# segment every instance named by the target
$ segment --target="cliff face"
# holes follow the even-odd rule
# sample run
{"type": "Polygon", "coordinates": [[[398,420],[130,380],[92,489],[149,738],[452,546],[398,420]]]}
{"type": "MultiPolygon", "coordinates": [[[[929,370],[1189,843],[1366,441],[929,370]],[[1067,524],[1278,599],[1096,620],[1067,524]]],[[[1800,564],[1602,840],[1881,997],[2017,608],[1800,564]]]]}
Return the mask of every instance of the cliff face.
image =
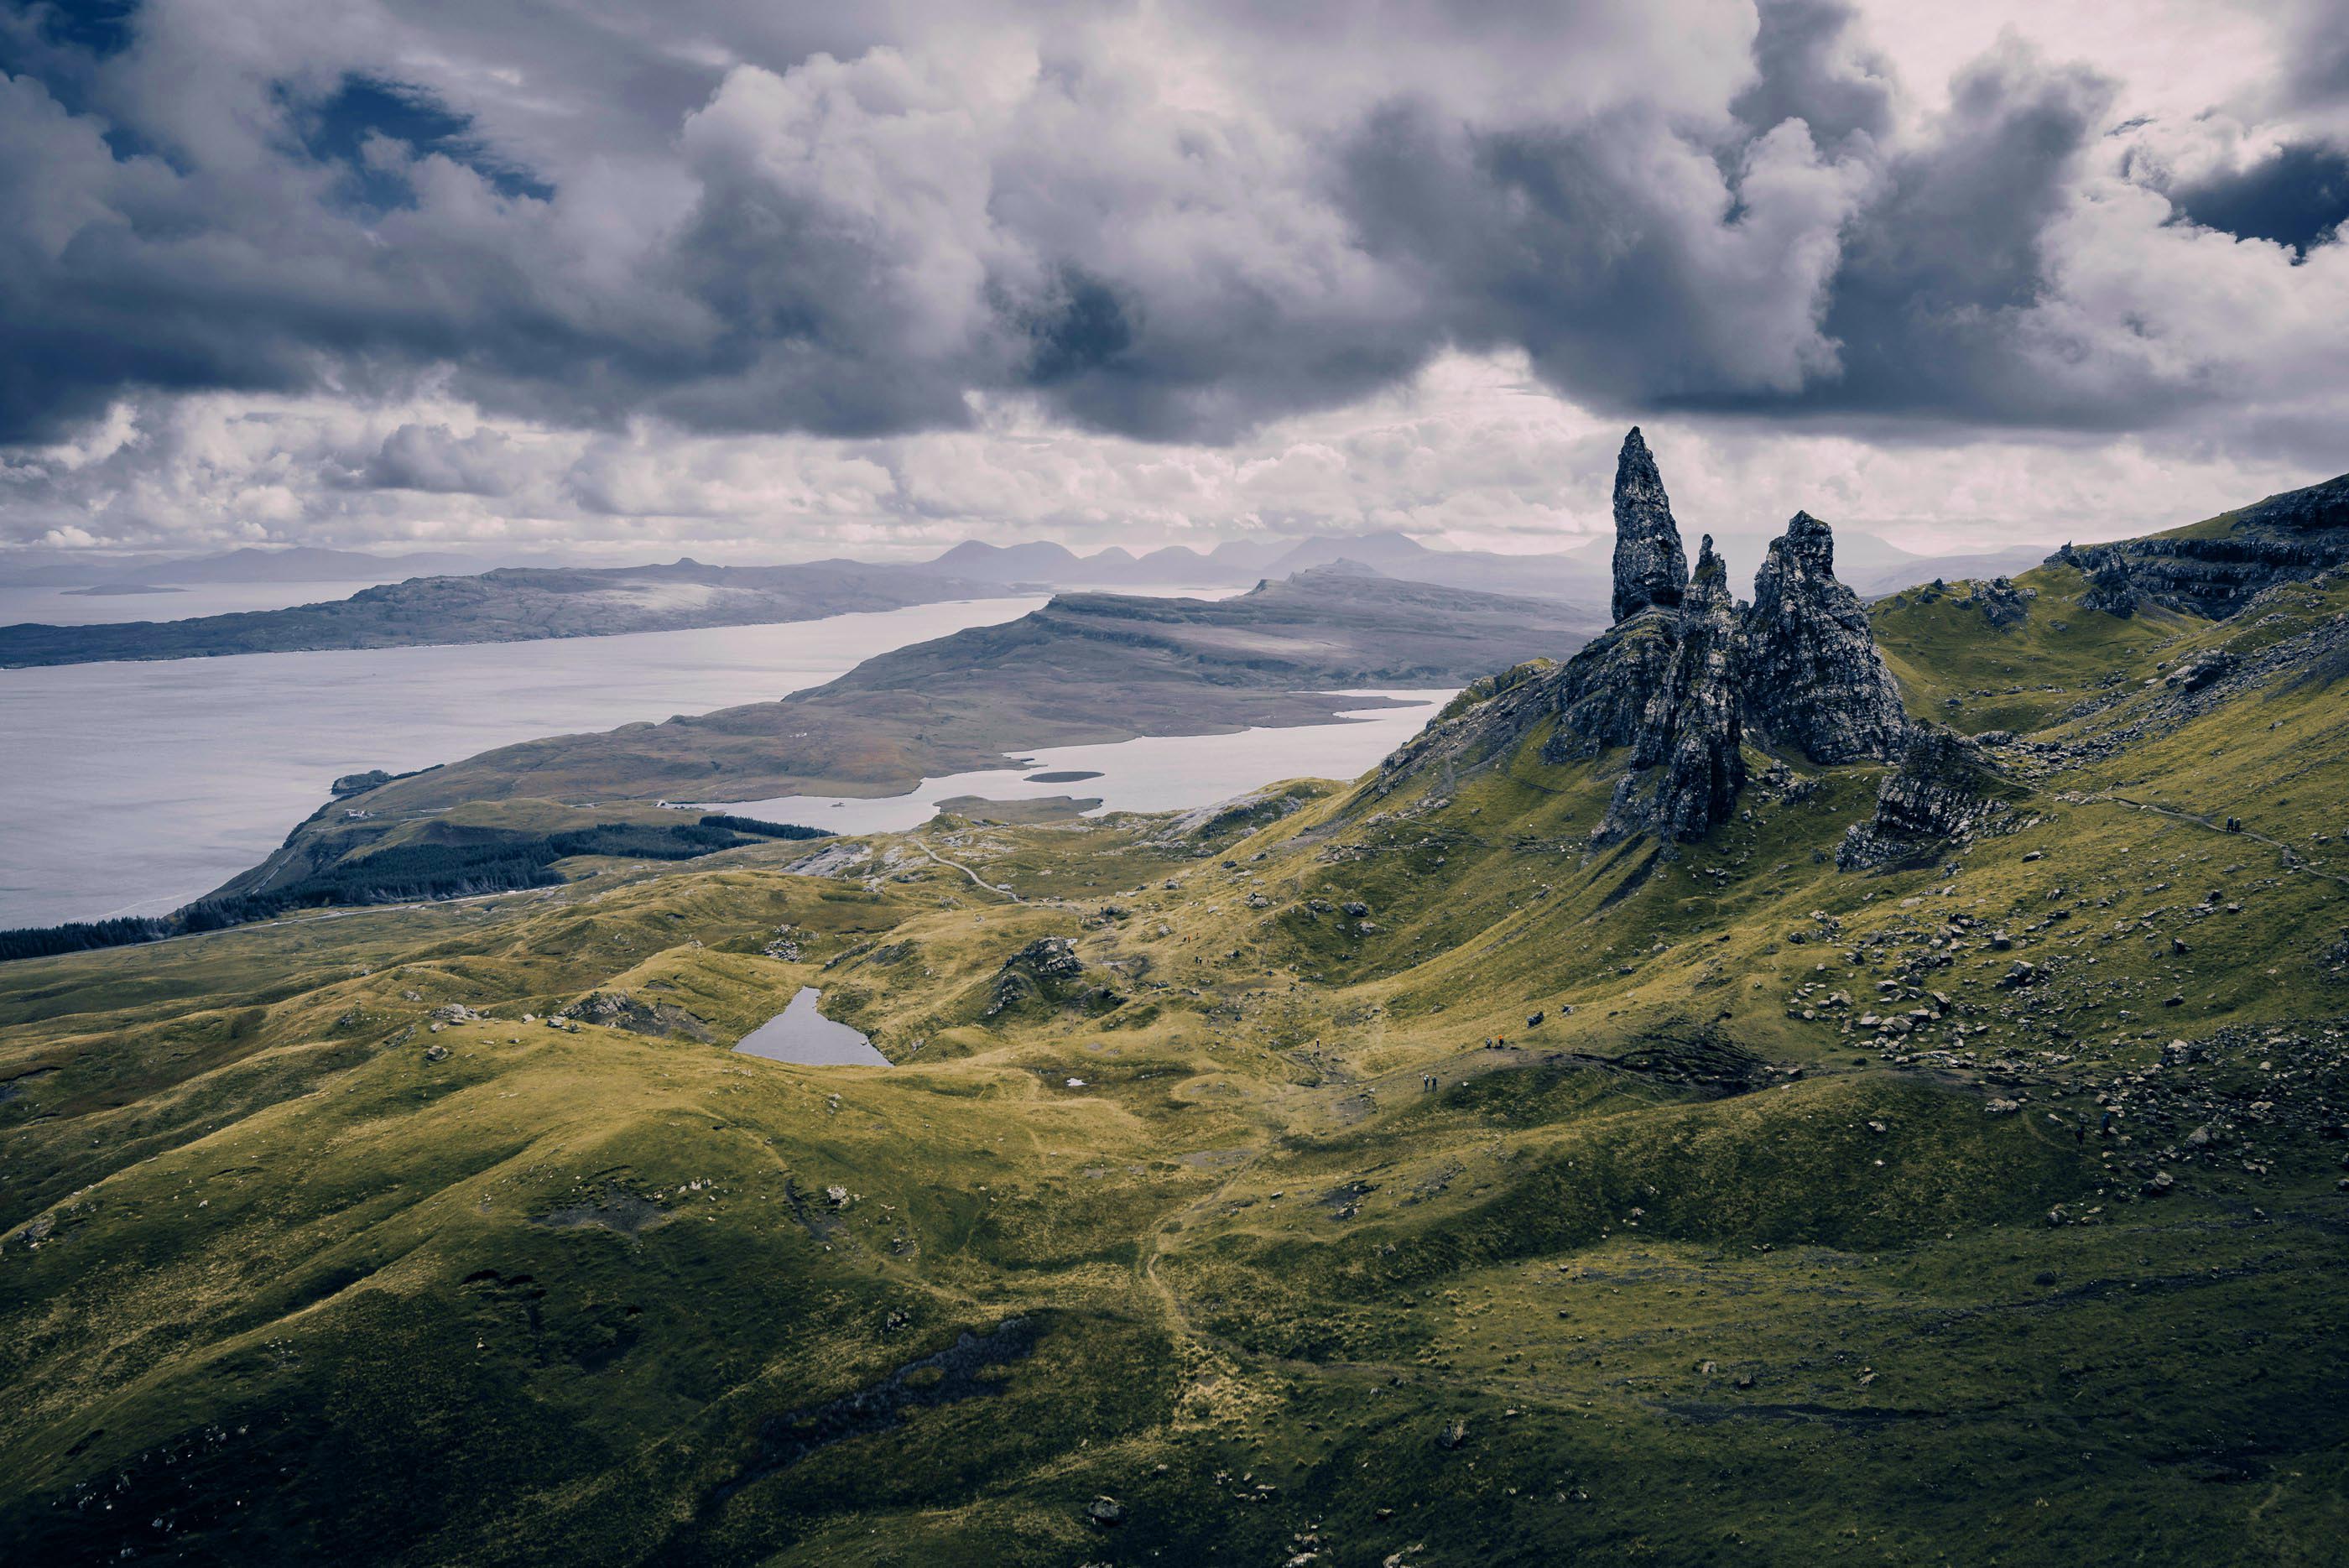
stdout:
{"type": "Polygon", "coordinates": [[[1897,684],[1876,645],[1866,612],[1856,595],[1833,576],[1833,537],[1828,525],[1801,511],[1770,548],[1755,580],[1755,597],[1744,620],[1742,659],[1747,716],[1758,740],[1798,749],[1815,763],[1833,764],[1869,759],[1889,761],[1899,754],[1907,724],[1897,684]]]}
{"type": "Polygon", "coordinates": [[[1669,609],[1680,604],[1689,567],[1659,471],[1638,427],[1630,430],[1619,452],[1613,496],[1613,514],[1617,534],[1613,562],[1612,613],[1618,624],[1651,607],[1669,609]]]}
{"type": "Polygon", "coordinates": [[[1603,843],[1643,831],[1673,839],[1694,840],[1731,813],[1744,779],[1736,618],[1724,566],[1706,535],[1677,617],[1673,651],[1663,681],[1648,701],[1634,749],[1631,772],[1620,782],[1595,838],[1603,843]]]}
{"type": "Polygon", "coordinates": [[[1609,629],[1576,654],[1557,675],[1556,705],[1561,723],[1545,753],[1546,761],[1559,762],[1594,756],[1606,748],[1630,745],[1637,739],[1650,700],[1665,680],[1679,637],[1677,613],[1650,607],[1609,629]]]}
{"type": "Polygon", "coordinates": [[[2083,569],[2092,580],[2088,607],[2126,618],[2145,601],[2211,618],[2225,618],[2262,590],[2282,582],[2304,579],[2349,561],[2349,474],[2300,490],[2274,495],[2236,513],[2224,532],[2185,533],[2085,546],[2066,545],[2049,559],[2083,569]]]}

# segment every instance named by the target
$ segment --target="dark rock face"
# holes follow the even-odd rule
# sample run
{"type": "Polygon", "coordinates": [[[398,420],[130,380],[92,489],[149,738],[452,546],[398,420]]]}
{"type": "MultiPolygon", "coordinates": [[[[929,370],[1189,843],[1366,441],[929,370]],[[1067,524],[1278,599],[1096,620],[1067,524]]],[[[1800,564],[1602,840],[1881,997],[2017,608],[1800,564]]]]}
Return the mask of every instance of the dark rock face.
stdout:
{"type": "Polygon", "coordinates": [[[2349,474],[2300,490],[2273,495],[2236,513],[2225,533],[2161,535],[2091,546],[2066,545],[2049,560],[2079,567],[2091,577],[2086,606],[2123,617],[2133,613],[2142,600],[2215,619],[2231,616],[2260,592],[2282,581],[2302,580],[2349,561],[2349,474]]]}
{"type": "Polygon", "coordinates": [[[1890,760],[1899,754],[1907,726],[1898,686],[1875,643],[1865,609],[1855,594],[1833,576],[1833,540],[1830,527],[1806,513],[1797,513],[1772,545],[1755,580],[1755,596],[1742,626],[1742,673],[1748,721],[1759,738],[1798,748],[1815,763],[1834,764],[1866,759],[1890,760]]]}
{"type": "Polygon", "coordinates": [[[1968,836],[1984,817],[2002,808],[1999,774],[1992,761],[1967,738],[1929,722],[1909,730],[1899,767],[1882,782],[1874,816],[1849,828],[1837,854],[1837,866],[1844,871],[1864,869],[1932,852],[1944,843],[1968,836]]]}
{"type": "Polygon", "coordinates": [[[1556,677],[1559,728],[1545,748],[1545,761],[1558,762],[1592,756],[1607,747],[1629,745],[1636,740],[1651,698],[1665,680],[1678,636],[1674,613],[1651,607],[1617,625],[1578,651],[1556,677]]]}
{"type": "Polygon", "coordinates": [[[1613,562],[1612,614],[1618,624],[1651,607],[1671,608],[1680,604],[1688,573],[1687,561],[1657,466],[1637,426],[1628,432],[1619,452],[1613,497],[1613,513],[1617,534],[1613,562]]]}
{"type": "Polygon", "coordinates": [[[1595,838],[1603,843],[1643,831],[1679,840],[1694,840],[1731,813],[1744,779],[1736,622],[1724,566],[1706,536],[1678,614],[1676,644],[1663,683],[1649,701],[1635,744],[1631,772],[1620,782],[1595,838]]]}

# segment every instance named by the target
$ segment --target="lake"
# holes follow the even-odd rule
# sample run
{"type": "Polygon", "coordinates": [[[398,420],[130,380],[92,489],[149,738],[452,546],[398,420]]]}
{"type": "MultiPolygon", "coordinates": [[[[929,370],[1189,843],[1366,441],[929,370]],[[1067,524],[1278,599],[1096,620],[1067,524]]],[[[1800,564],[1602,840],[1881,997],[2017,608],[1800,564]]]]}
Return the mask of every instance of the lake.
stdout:
{"type": "MultiPolygon", "coordinates": [[[[0,670],[0,929],[169,912],[258,863],[326,798],[335,776],[378,767],[396,774],[527,740],[769,700],[828,680],[890,649],[1019,617],[1045,601],[1024,597],[967,601],[793,623],[513,643],[270,654],[0,670]]],[[[1355,777],[1418,730],[1450,691],[1391,693],[1418,704],[1324,725],[1041,749],[1023,767],[931,779],[911,794],[876,800],[796,797],[737,805],[744,814],[852,832],[903,830],[929,819],[939,798],[1101,797],[1103,810],[1156,811],[1205,805],[1286,776],[1355,777]],[[1029,781],[1035,773],[1098,774],[1080,781],[1029,781]]]]}
{"type": "Polygon", "coordinates": [[[291,653],[0,670],[0,929],[170,911],[258,862],[326,798],[334,777],[375,767],[399,773],[522,741],[769,700],[828,680],[886,649],[1012,618],[1041,606],[1041,596],[947,603],[802,622],[525,642],[291,653]]]}
{"type": "Polygon", "coordinates": [[[1064,795],[1102,800],[1098,812],[1172,810],[1211,804],[1280,779],[1305,776],[1350,780],[1362,774],[1418,732],[1455,691],[1445,689],[1347,694],[1399,700],[1409,707],[1350,710],[1350,717],[1324,725],[1250,729],[1227,734],[1140,738],[1119,742],[1049,747],[1035,751],[1020,767],[930,778],[911,794],[878,798],[788,796],[712,806],[744,815],[821,826],[843,834],[905,831],[929,820],[940,800],[965,794],[1010,802],[1064,795]],[[1077,781],[1033,775],[1087,774],[1077,781]]]}
{"type": "Polygon", "coordinates": [[[799,1064],[841,1065],[854,1064],[886,1066],[891,1064],[860,1030],[823,1016],[818,1012],[819,992],[812,987],[802,987],[783,1012],[745,1035],[735,1047],[738,1052],[799,1064]]]}

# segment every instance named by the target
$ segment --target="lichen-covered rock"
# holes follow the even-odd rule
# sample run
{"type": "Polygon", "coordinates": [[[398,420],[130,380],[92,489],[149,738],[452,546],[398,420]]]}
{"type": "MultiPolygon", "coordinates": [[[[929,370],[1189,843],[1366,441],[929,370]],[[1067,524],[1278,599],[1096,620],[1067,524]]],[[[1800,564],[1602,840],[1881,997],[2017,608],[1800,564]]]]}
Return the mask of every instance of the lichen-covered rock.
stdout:
{"type": "Polygon", "coordinates": [[[1669,609],[1679,605],[1690,570],[1660,472],[1638,427],[1630,430],[1619,451],[1613,496],[1613,514],[1617,533],[1613,561],[1612,615],[1619,623],[1652,606],[1669,609]]]}
{"type": "Polygon", "coordinates": [[[1076,998],[1085,970],[1073,940],[1065,937],[1044,937],[1032,941],[1004,961],[997,976],[984,1016],[992,1018],[1031,999],[1055,1004],[1076,998]]]}
{"type": "Polygon", "coordinates": [[[1969,601],[1992,626],[2002,628],[2021,624],[2027,618],[2029,602],[2037,597],[2035,589],[2020,587],[2008,577],[2001,576],[1989,582],[1974,584],[1969,601]]]}
{"type": "Polygon", "coordinates": [[[1619,784],[1594,838],[1602,843],[1641,832],[1680,840],[1694,840],[1730,814],[1744,779],[1736,622],[1725,567],[1706,535],[1677,617],[1675,645],[1665,679],[1647,705],[1634,749],[1631,770],[1619,784]]]}
{"type": "Polygon", "coordinates": [[[1833,535],[1827,524],[1800,511],[1771,546],[1755,580],[1755,597],[1744,619],[1742,658],[1747,722],[1759,740],[1798,748],[1815,763],[1832,764],[1868,759],[1890,760],[1899,754],[1907,724],[1897,684],[1875,642],[1865,608],[1853,592],[1833,576],[1833,535]]]}
{"type": "Polygon", "coordinates": [[[1882,782],[1874,815],[1849,827],[1836,857],[1839,870],[1865,869],[1935,851],[1945,843],[1967,836],[1986,817],[2003,808],[2003,784],[1992,759],[1966,737],[1930,723],[1919,723],[1909,731],[1899,766],[1882,782]]]}

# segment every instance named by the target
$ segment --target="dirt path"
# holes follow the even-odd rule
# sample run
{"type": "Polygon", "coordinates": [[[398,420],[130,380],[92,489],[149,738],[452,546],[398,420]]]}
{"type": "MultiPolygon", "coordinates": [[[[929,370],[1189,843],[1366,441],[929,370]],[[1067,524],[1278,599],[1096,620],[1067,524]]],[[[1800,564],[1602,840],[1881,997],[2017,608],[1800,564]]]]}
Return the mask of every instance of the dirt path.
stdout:
{"type": "Polygon", "coordinates": [[[977,887],[1006,898],[1014,903],[1025,902],[1020,897],[1008,888],[990,883],[970,867],[940,856],[921,839],[909,837],[909,841],[930,860],[943,867],[963,872],[977,887]]]}
{"type": "Polygon", "coordinates": [[[2080,794],[2077,799],[2106,801],[2199,826],[2224,836],[2249,839],[2278,849],[2288,870],[2329,880],[2349,889],[2349,877],[2308,864],[2291,845],[2245,827],[2230,828],[2202,815],[2141,801],[2116,794],[2102,792],[2080,794]]]}

